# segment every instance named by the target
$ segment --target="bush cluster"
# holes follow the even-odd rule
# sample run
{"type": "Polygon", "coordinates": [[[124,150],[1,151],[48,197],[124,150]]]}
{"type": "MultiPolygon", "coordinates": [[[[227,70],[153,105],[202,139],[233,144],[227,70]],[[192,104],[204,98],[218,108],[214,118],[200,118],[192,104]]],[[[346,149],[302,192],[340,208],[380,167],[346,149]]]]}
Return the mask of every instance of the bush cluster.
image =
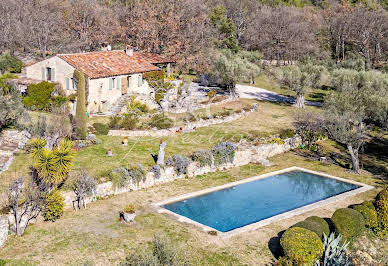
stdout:
{"type": "Polygon", "coordinates": [[[136,165],[138,166],[133,166],[128,168],[122,167],[115,169],[111,172],[110,177],[111,181],[118,187],[123,187],[132,182],[137,184],[145,178],[145,174],[140,164],[136,165]]]}
{"type": "Polygon", "coordinates": [[[43,211],[43,216],[45,221],[50,221],[54,222],[62,216],[64,209],[64,200],[62,194],[58,191],[54,191],[46,196],[45,205],[43,211]]]}
{"type": "Polygon", "coordinates": [[[135,213],[135,205],[133,204],[129,204],[124,208],[124,212],[127,213],[131,213],[131,214],[135,213]]]}
{"type": "Polygon", "coordinates": [[[355,205],[351,207],[353,209],[361,213],[363,216],[365,220],[365,223],[366,227],[371,229],[374,230],[378,227],[378,224],[377,213],[373,204],[373,202],[367,201],[361,204],[355,205]]]}
{"type": "Polygon", "coordinates": [[[4,54],[0,56],[0,72],[5,73],[3,72],[17,73],[21,73],[22,67],[22,61],[16,57],[8,53],[4,53],[4,54]]]}
{"type": "Polygon", "coordinates": [[[167,166],[172,166],[178,174],[187,174],[187,169],[190,162],[190,160],[188,157],[184,156],[177,154],[179,155],[175,155],[167,160],[166,163],[167,166]]]}
{"type": "Polygon", "coordinates": [[[101,123],[93,123],[93,127],[95,130],[98,136],[99,135],[107,135],[109,131],[109,127],[105,124],[101,123]]]}
{"type": "Polygon", "coordinates": [[[375,203],[377,214],[379,227],[379,231],[384,235],[388,235],[388,187],[386,187],[386,188],[379,192],[379,193],[376,197],[375,203]]]}
{"type": "Polygon", "coordinates": [[[343,235],[343,241],[345,240],[351,243],[359,236],[362,234],[365,228],[365,221],[363,215],[359,212],[353,209],[347,208],[343,208],[335,211],[331,218],[335,228],[336,233],[343,235]]]}
{"type": "Polygon", "coordinates": [[[123,128],[127,130],[132,130],[136,129],[139,121],[139,117],[135,114],[124,114],[121,121],[121,128],[123,128]]]}
{"type": "Polygon", "coordinates": [[[214,163],[217,165],[228,163],[232,163],[234,159],[236,145],[230,142],[221,142],[213,147],[212,150],[213,157],[214,159],[214,163]]]}
{"type": "Polygon", "coordinates": [[[25,106],[33,110],[41,110],[48,111],[50,107],[52,94],[55,88],[55,84],[45,81],[44,81],[37,84],[33,84],[29,85],[28,90],[28,96],[24,97],[22,101],[25,106]]]}
{"type": "Polygon", "coordinates": [[[213,155],[211,151],[207,150],[197,150],[193,152],[192,156],[192,160],[199,163],[201,167],[207,166],[211,166],[213,162],[213,155]]]}
{"type": "Polygon", "coordinates": [[[293,227],[298,227],[307,229],[315,233],[322,239],[324,234],[326,234],[327,237],[330,233],[329,226],[325,220],[319,217],[315,216],[310,216],[312,217],[308,217],[306,220],[299,222],[292,226],[293,227]]]}
{"type": "Polygon", "coordinates": [[[324,250],[322,241],[317,235],[317,234],[307,229],[298,227],[293,227],[285,231],[281,238],[280,243],[283,250],[285,256],[298,265],[313,265],[315,261],[319,259],[322,255],[324,250]]]}
{"type": "Polygon", "coordinates": [[[173,125],[173,120],[169,118],[163,114],[156,114],[151,117],[151,120],[149,124],[152,128],[165,129],[171,128],[173,125]]]}

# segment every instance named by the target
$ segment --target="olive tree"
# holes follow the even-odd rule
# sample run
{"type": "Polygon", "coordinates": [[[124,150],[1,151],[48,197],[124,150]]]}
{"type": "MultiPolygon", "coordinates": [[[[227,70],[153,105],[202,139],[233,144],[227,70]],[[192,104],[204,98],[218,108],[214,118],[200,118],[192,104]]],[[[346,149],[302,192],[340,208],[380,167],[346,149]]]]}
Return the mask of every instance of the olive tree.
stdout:
{"type": "Polygon", "coordinates": [[[305,71],[296,65],[290,65],[292,66],[287,66],[280,69],[276,74],[278,80],[282,86],[295,92],[296,92],[296,99],[295,106],[299,108],[305,108],[305,94],[309,91],[313,84],[313,76],[311,72],[305,71]]]}
{"type": "Polygon", "coordinates": [[[234,98],[236,95],[235,87],[238,82],[249,82],[253,79],[260,74],[261,70],[260,66],[258,65],[261,55],[255,52],[234,52],[228,49],[222,49],[214,52],[212,60],[213,64],[210,75],[215,76],[219,84],[227,89],[234,98]]]}
{"type": "MultiPolygon", "coordinates": [[[[89,175],[85,170],[80,170],[77,174],[75,181],[73,185],[73,190],[76,196],[76,200],[78,209],[81,209],[81,203],[86,209],[86,204],[85,199],[86,197],[90,197],[94,195],[96,191],[97,184],[94,178],[89,175]]],[[[73,207],[76,211],[77,209],[74,205],[74,201],[73,203],[73,207]]]]}
{"type": "Polygon", "coordinates": [[[25,178],[22,176],[18,178],[11,184],[8,195],[8,205],[13,217],[15,221],[15,231],[17,235],[22,235],[31,221],[37,218],[41,211],[44,203],[44,193],[32,182],[25,184],[25,178]]]}

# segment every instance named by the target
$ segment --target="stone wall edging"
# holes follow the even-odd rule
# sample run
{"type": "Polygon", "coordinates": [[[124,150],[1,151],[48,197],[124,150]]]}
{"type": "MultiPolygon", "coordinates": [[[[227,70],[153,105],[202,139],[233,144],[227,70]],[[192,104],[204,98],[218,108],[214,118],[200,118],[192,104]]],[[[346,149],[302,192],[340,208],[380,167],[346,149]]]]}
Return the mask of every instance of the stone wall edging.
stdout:
{"type": "Polygon", "coordinates": [[[180,132],[180,129],[183,128],[182,133],[192,132],[197,128],[205,127],[213,125],[225,123],[234,121],[239,119],[249,114],[250,113],[256,110],[252,108],[251,110],[247,111],[242,110],[240,113],[235,113],[228,116],[224,118],[214,118],[206,120],[201,119],[196,122],[188,123],[181,127],[176,127],[171,128],[167,129],[151,130],[109,130],[108,135],[109,136],[135,137],[142,136],[159,137],[168,136],[175,133],[180,132]]]}

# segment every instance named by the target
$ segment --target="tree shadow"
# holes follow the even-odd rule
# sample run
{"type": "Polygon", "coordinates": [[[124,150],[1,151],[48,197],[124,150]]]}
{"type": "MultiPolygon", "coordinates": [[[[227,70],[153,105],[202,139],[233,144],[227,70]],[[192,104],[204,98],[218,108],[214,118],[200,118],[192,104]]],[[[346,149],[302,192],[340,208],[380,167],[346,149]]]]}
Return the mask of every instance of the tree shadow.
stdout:
{"type": "Polygon", "coordinates": [[[268,243],[268,247],[275,258],[277,259],[281,256],[283,255],[282,252],[280,244],[280,240],[282,236],[285,231],[285,230],[278,232],[277,236],[271,238],[268,243]]]}

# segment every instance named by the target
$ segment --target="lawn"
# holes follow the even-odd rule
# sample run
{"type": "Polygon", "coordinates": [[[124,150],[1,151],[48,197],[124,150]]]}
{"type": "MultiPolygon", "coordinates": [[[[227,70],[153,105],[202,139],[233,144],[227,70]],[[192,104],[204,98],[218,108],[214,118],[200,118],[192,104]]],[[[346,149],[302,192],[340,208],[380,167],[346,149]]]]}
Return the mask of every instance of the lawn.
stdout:
{"type": "MultiPolygon", "coordinates": [[[[162,234],[167,236],[193,265],[261,265],[269,263],[278,255],[278,233],[308,216],[315,215],[329,218],[335,209],[373,198],[379,189],[373,190],[298,216],[277,222],[263,228],[227,239],[223,239],[201,232],[194,226],[181,223],[164,214],[155,213],[150,203],[171,197],[235,181],[292,166],[298,166],[365,183],[379,187],[387,184],[388,162],[385,152],[387,145],[388,136],[380,132],[369,139],[362,157],[364,170],[360,176],[347,171],[350,160],[345,147],[328,140],[321,141],[324,155],[328,157],[333,156],[337,159],[334,164],[323,164],[298,150],[279,155],[269,159],[273,165],[269,167],[253,164],[196,177],[183,179],[146,189],[122,194],[91,203],[86,210],[78,211],[66,210],[63,217],[54,223],[40,221],[28,228],[26,234],[21,237],[11,236],[0,252],[0,258],[9,260],[11,265],[60,265],[115,265],[131,252],[149,249],[154,234],[162,234]],[[129,203],[134,203],[140,212],[134,224],[129,225],[119,222],[118,213],[129,203]]],[[[296,108],[289,105],[259,102],[259,110],[237,121],[199,129],[194,132],[185,134],[174,134],[162,139],[167,142],[166,158],[178,153],[188,155],[197,148],[210,148],[220,141],[230,140],[237,141],[243,138],[248,140],[264,138],[292,127],[292,118],[296,108]]],[[[103,144],[88,147],[77,152],[71,172],[81,168],[86,168],[102,182],[111,170],[122,165],[141,163],[147,169],[154,163],[150,154],[157,152],[160,138],[130,138],[128,147],[121,146],[122,137],[98,136],[103,144]],[[106,157],[105,153],[110,147],[113,151],[114,157],[106,157]]],[[[21,173],[27,174],[30,158],[23,152],[19,152],[9,171],[0,175],[2,192],[6,191],[10,181],[21,173]]],[[[243,104],[253,104],[254,100],[242,100],[243,104]]]]}
{"type": "Polygon", "coordinates": [[[252,164],[222,172],[212,173],[192,178],[188,178],[157,186],[144,190],[126,193],[89,204],[87,209],[77,212],[68,209],[62,218],[55,223],[47,222],[41,222],[29,227],[26,234],[22,237],[11,236],[5,245],[0,251],[0,258],[11,260],[11,265],[18,265],[22,262],[27,264],[57,265],[61,264],[70,265],[115,265],[130,252],[139,251],[149,248],[149,244],[154,234],[164,234],[172,241],[173,245],[184,251],[184,256],[195,265],[262,265],[272,261],[277,253],[276,248],[278,240],[277,233],[310,215],[317,215],[328,218],[335,209],[373,198],[377,191],[375,190],[360,194],[355,197],[288,219],[274,223],[261,229],[246,233],[227,239],[221,239],[202,232],[194,226],[179,222],[164,214],[155,213],[151,207],[150,203],[178,195],[202,189],[285,168],[294,165],[372,184],[380,182],[367,172],[360,176],[353,175],[339,165],[323,165],[316,161],[311,161],[293,152],[275,156],[271,161],[274,166],[268,167],[252,164]],[[135,203],[140,213],[133,224],[129,225],[118,222],[118,213],[127,203],[135,203]]]}

